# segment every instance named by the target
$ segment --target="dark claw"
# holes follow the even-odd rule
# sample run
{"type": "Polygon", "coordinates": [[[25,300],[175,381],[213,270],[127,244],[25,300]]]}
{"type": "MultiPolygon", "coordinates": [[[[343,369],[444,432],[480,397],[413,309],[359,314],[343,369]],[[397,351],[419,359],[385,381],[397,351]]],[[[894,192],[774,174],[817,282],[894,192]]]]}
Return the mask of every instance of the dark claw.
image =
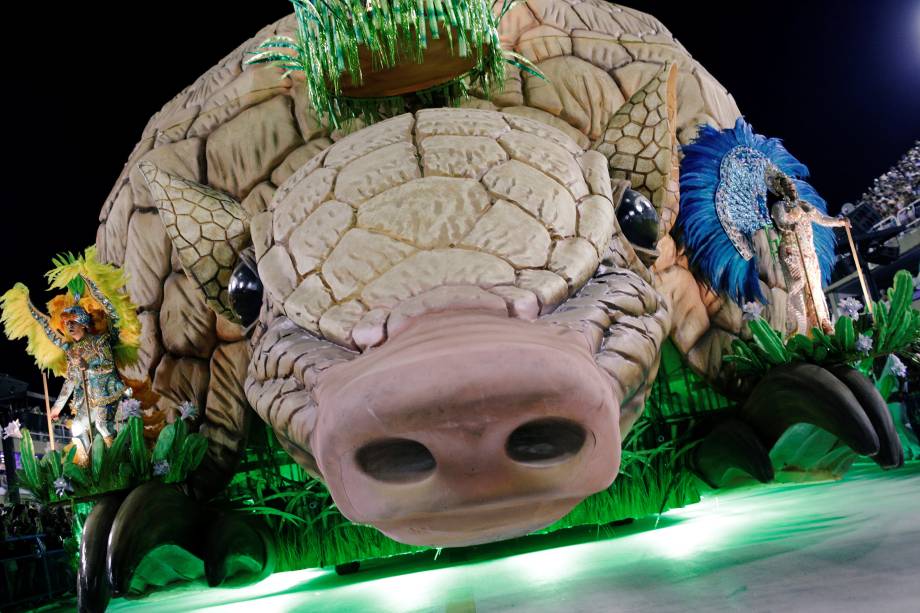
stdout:
{"type": "Polygon", "coordinates": [[[128,592],[133,574],[145,555],[162,545],[174,544],[203,559],[204,550],[209,524],[206,509],[175,488],[158,482],[149,482],[132,491],[117,511],[108,539],[107,568],[109,581],[114,595],[120,595],[128,592]]]}
{"type": "Polygon", "coordinates": [[[266,577],[274,570],[275,558],[274,542],[264,524],[256,518],[242,516],[238,514],[227,513],[220,516],[210,530],[205,549],[205,572],[208,583],[211,587],[228,584],[253,583],[266,577]]]}
{"type": "Polygon", "coordinates": [[[879,440],[879,452],[872,457],[882,468],[896,468],[902,466],[904,462],[904,452],[891,415],[886,402],[872,382],[860,372],[847,366],[838,366],[829,370],[848,387],[865,412],[879,440]]]}
{"type": "Polygon", "coordinates": [[[739,469],[762,483],[770,482],[774,477],[774,471],[768,452],[752,428],[747,424],[736,419],[731,419],[717,425],[703,440],[693,453],[692,464],[695,473],[712,488],[719,488],[726,473],[731,468],[739,469]]]}
{"type": "Polygon", "coordinates": [[[82,613],[95,613],[105,611],[111,596],[110,587],[106,571],[106,564],[108,537],[111,527],[124,496],[119,494],[112,494],[97,500],[84,524],[80,546],[80,560],[77,585],[78,610],[82,613]]]}
{"type": "Polygon", "coordinates": [[[793,463],[808,467],[815,461],[835,475],[841,473],[855,457],[854,453],[871,456],[881,467],[892,468],[904,464],[903,450],[887,405],[870,380],[854,369],[844,366],[827,369],[812,364],[793,364],[774,369],[759,382],[743,406],[738,417],[723,422],[706,435],[691,456],[691,463],[695,472],[710,486],[718,488],[729,468],[737,468],[764,482],[773,478],[773,468],[769,453],[777,451],[776,443],[792,425],[811,424],[819,430],[799,429],[808,436],[787,440],[784,446],[796,459],[793,463]]]}
{"type": "Polygon", "coordinates": [[[872,422],[851,389],[839,379],[822,367],[810,364],[794,364],[778,367],[768,373],[755,387],[742,409],[742,418],[753,426],[765,448],[770,449],[788,428],[797,423],[811,423],[838,437],[856,453],[872,456],[879,452],[880,442],[872,422]]]}

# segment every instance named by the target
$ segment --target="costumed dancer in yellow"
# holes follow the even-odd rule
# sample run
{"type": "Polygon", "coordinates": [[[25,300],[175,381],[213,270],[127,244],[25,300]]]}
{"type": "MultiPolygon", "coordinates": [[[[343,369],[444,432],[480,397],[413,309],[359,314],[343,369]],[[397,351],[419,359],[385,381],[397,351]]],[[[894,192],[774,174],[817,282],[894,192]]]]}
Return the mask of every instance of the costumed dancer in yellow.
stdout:
{"type": "Polygon", "coordinates": [[[47,274],[51,289],[67,288],[68,292],[57,296],[48,303],[49,316],[32,306],[27,288],[19,282],[0,298],[1,319],[9,339],[27,338],[27,350],[36,360],[39,367],[65,377],[65,383],[52,409],[52,417],[57,420],[68,401],[74,417],[70,425],[74,443],[77,447],[77,462],[85,462],[96,434],[101,435],[106,445],[110,445],[115,434],[115,414],[120,400],[131,395],[131,391],[118,372],[118,368],[136,361],[141,327],[134,307],[124,290],[125,276],[121,269],[96,261],[95,247],[89,247],[81,257],[60,256],[53,261],[57,266],[47,274]]]}

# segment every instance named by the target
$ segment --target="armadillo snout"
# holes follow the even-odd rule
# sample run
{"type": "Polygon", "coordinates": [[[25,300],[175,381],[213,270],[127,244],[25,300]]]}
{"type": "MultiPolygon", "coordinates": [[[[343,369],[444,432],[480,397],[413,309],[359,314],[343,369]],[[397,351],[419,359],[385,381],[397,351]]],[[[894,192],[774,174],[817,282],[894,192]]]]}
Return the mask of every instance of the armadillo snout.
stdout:
{"type": "MultiPolygon", "coordinates": [[[[518,427],[507,437],[504,451],[512,461],[537,466],[544,466],[564,461],[578,453],[585,443],[586,433],[583,427],[573,421],[551,418],[531,421],[518,427]]],[[[407,439],[385,439],[365,444],[356,452],[356,461],[361,470],[370,477],[382,482],[403,483],[423,480],[435,471],[437,463],[431,452],[421,443],[407,439]]]]}
{"type": "Polygon", "coordinates": [[[481,310],[425,314],[380,348],[326,371],[317,386],[318,419],[310,441],[320,470],[340,510],[353,521],[373,525],[395,539],[414,544],[453,546],[486,542],[525,534],[554,522],[585,497],[608,486],[617,473],[620,455],[619,412],[608,381],[597,367],[582,337],[569,329],[538,322],[526,322],[481,310]]]}

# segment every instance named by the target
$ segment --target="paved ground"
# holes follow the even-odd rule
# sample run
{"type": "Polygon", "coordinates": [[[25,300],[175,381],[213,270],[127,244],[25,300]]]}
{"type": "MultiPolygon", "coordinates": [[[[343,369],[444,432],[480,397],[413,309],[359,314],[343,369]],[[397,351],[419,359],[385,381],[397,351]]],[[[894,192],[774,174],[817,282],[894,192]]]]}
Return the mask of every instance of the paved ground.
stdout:
{"type": "MultiPolygon", "coordinates": [[[[498,611],[552,612],[651,611],[822,611],[920,612],[920,463],[897,471],[884,473],[872,467],[857,467],[843,482],[755,487],[711,496],[697,505],[665,514],[656,524],[654,517],[619,529],[602,541],[583,531],[555,538],[558,547],[510,555],[507,548],[483,548],[464,561],[426,558],[405,559],[342,578],[330,571],[301,571],[276,574],[257,585],[238,589],[209,589],[200,584],[180,587],[135,601],[113,600],[110,611],[191,611],[389,612],[432,611],[455,613],[498,611]]],[[[524,547],[546,547],[538,540],[524,547]]]]}

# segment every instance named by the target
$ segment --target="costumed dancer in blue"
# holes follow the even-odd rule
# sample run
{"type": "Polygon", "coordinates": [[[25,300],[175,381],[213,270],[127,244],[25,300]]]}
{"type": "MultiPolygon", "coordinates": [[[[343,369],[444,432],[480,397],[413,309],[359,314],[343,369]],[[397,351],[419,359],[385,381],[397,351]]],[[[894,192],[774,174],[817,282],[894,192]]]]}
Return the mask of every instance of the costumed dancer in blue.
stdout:
{"type": "Polygon", "coordinates": [[[685,147],[680,172],[680,212],[677,221],[681,239],[689,254],[690,260],[715,290],[727,295],[739,304],[756,301],[766,304],[768,300],[761,291],[754,237],[756,232],[775,227],[779,234],[778,256],[788,292],[787,321],[795,322],[796,332],[808,334],[812,327],[833,330],[822,286],[829,277],[833,261],[835,239],[830,227],[848,225],[848,220],[827,216],[825,202],[805,180],[808,168],[792,156],[779,141],[755,134],[749,124],[740,117],[732,129],[718,130],[707,125],[701,126],[697,139],[685,147]]]}

